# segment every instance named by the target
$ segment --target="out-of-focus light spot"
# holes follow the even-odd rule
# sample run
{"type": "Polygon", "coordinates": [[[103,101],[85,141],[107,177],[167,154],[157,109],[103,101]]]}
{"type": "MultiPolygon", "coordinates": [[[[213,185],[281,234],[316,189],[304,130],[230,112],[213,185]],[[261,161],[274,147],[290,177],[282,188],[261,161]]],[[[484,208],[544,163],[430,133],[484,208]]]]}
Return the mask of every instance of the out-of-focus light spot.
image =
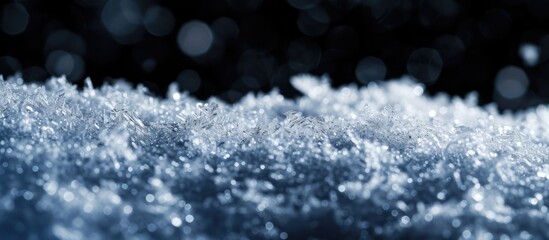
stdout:
{"type": "Polygon", "coordinates": [[[315,7],[315,8],[300,12],[300,13],[297,19],[297,25],[301,32],[306,35],[311,36],[319,36],[325,33],[329,26],[330,18],[326,12],[320,7],[315,7]]]}
{"type": "Polygon", "coordinates": [[[14,3],[12,4],[8,4],[4,6],[1,19],[2,23],[2,30],[7,34],[12,35],[16,35],[24,32],[28,24],[29,19],[29,15],[25,7],[22,4],[14,3]]]}
{"type": "Polygon", "coordinates": [[[193,60],[198,63],[204,65],[215,65],[222,61],[225,55],[225,44],[216,37],[214,37],[214,39],[210,47],[204,54],[193,57],[193,60]]]}
{"type": "Polygon", "coordinates": [[[175,22],[175,18],[173,14],[169,9],[163,7],[157,6],[149,8],[145,14],[143,21],[145,27],[148,32],[156,36],[164,36],[170,33],[173,29],[175,22]]]}
{"type": "Polygon", "coordinates": [[[267,222],[266,224],[265,222],[265,228],[268,232],[269,231],[273,230],[274,226],[275,225],[271,222],[267,222]]]}
{"type": "Polygon", "coordinates": [[[512,23],[512,19],[506,11],[502,9],[491,9],[485,13],[482,19],[478,22],[478,27],[481,33],[486,39],[491,40],[500,39],[505,37],[509,35],[511,28],[512,23]]]}
{"type": "Polygon", "coordinates": [[[321,1],[317,0],[288,0],[288,3],[292,6],[298,9],[309,9],[314,7],[321,1]]]}
{"type": "MultiPolygon", "coordinates": [[[[178,92],[173,92],[171,95],[172,99],[176,101],[179,101],[181,98],[181,94],[178,92]]],[[[170,86],[172,86],[171,84],[170,86]]]]}
{"type": "Polygon", "coordinates": [[[355,75],[362,84],[366,84],[371,81],[380,80],[384,80],[387,70],[387,69],[384,63],[381,59],[374,57],[367,57],[360,60],[355,70],[355,75]]]}
{"type": "Polygon", "coordinates": [[[440,55],[436,50],[429,48],[421,48],[414,51],[410,56],[407,65],[407,70],[412,76],[425,83],[431,83],[438,79],[442,69],[443,63],[442,57],[440,55]]]}
{"type": "Polygon", "coordinates": [[[301,38],[293,41],[290,44],[287,51],[288,63],[291,68],[299,72],[306,72],[311,70],[318,66],[321,56],[321,52],[320,48],[317,43],[309,39],[305,38],[301,38]]]}
{"type": "Polygon", "coordinates": [[[185,221],[189,223],[191,223],[195,220],[194,219],[193,215],[188,215],[185,217],[185,221]]]}
{"type": "Polygon", "coordinates": [[[140,11],[139,5],[131,1],[125,0],[110,0],[104,7],[101,16],[101,18],[106,28],[112,33],[118,35],[124,35],[134,30],[141,23],[142,17],[140,11]]]}
{"type": "Polygon", "coordinates": [[[540,53],[540,48],[536,45],[530,43],[526,43],[519,46],[519,54],[522,59],[524,64],[527,66],[534,66],[538,64],[540,53]]]}
{"type": "Polygon", "coordinates": [[[238,38],[239,30],[237,23],[232,19],[230,18],[225,17],[221,17],[213,22],[212,25],[212,31],[218,36],[220,40],[222,40],[226,42],[230,42],[235,40],[238,38]]]}
{"type": "Polygon", "coordinates": [[[152,194],[147,194],[145,198],[146,201],[150,203],[151,203],[155,200],[155,196],[152,194]]]}
{"type": "Polygon", "coordinates": [[[118,36],[122,36],[129,35],[136,31],[141,25],[142,21],[142,15],[140,7],[136,2],[129,0],[110,0],[104,7],[101,13],[101,19],[104,25],[109,32],[114,35],[118,36]]]}
{"type": "Polygon", "coordinates": [[[509,99],[515,99],[520,97],[524,95],[528,89],[529,81],[527,74],[520,68],[515,66],[507,66],[500,70],[496,76],[495,85],[497,93],[504,98],[509,99]]]}
{"type": "Polygon", "coordinates": [[[63,194],[63,199],[68,202],[70,202],[74,200],[74,194],[72,192],[68,191],[63,194]]]}
{"type": "Polygon", "coordinates": [[[182,225],[182,221],[181,218],[177,217],[173,217],[171,220],[171,224],[175,227],[180,227],[182,225]]]}
{"type": "Polygon", "coordinates": [[[10,56],[3,56],[1,57],[0,58],[0,74],[12,75],[13,74],[22,70],[22,67],[18,60],[10,56]]]}
{"type": "Polygon", "coordinates": [[[133,211],[133,207],[128,205],[126,206],[124,206],[123,211],[124,214],[128,215],[132,213],[133,211]]]}
{"type": "Polygon", "coordinates": [[[23,195],[24,199],[29,201],[33,199],[32,198],[34,197],[34,194],[33,193],[29,191],[25,191],[23,195]]]}
{"type": "Polygon", "coordinates": [[[416,86],[415,88],[414,86],[413,93],[418,96],[422,95],[424,91],[423,87],[419,86],[416,86]]]}
{"type": "Polygon", "coordinates": [[[213,42],[213,35],[211,31],[209,26],[203,22],[199,21],[191,21],[183,25],[179,31],[177,39],[180,49],[186,54],[192,57],[198,56],[203,54],[207,52],[210,48],[213,42]]]}
{"type": "Polygon", "coordinates": [[[86,53],[86,45],[82,37],[79,35],[66,30],[60,30],[52,33],[48,36],[46,42],[44,46],[44,53],[47,54],[55,50],[63,50],[74,53],[82,55],[86,53]]]}
{"type": "Polygon", "coordinates": [[[201,83],[201,79],[199,75],[196,71],[192,70],[188,69],[190,70],[184,70],[178,74],[176,81],[179,87],[179,90],[191,92],[191,93],[197,91],[199,88],[201,83]]]}
{"type": "Polygon", "coordinates": [[[51,75],[58,76],[64,75],[70,80],[79,80],[82,76],[84,72],[84,62],[80,56],[76,55],[60,50],[50,53],[47,58],[45,66],[48,71],[51,75]]]}
{"type": "Polygon", "coordinates": [[[48,55],[46,62],[46,66],[49,72],[52,74],[57,76],[71,73],[74,67],[74,60],[70,54],[64,51],[56,51],[48,55]]]}

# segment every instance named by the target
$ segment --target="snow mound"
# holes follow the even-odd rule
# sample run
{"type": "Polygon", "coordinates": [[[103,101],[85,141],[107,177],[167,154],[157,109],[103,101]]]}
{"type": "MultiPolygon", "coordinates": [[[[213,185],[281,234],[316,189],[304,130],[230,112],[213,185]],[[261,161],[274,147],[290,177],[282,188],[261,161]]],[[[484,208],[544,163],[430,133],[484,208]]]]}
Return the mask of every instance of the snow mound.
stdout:
{"type": "Polygon", "coordinates": [[[43,85],[25,84],[16,76],[0,82],[0,235],[2,239],[296,239],[310,238],[347,239],[411,238],[424,239],[536,239],[549,238],[549,159],[549,107],[542,106],[515,114],[499,114],[494,106],[478,107],[474,94],[462,99],[441,95],[429,97],[423,95],[423,87],[405,79],[361,88],[348,86],[333,90],[327,80],[305,75],[292,78],[293,85],[305,95],[297,100],[286,99],[276,91],[263,95],[248,95],[232,106],[215,99],[203,103],[171,86],[166,100],[150,96],[144,87],[133,88],[123,83],[93,88],[88,79],[82,92],[62,78],[55,78],[43,85]]]}

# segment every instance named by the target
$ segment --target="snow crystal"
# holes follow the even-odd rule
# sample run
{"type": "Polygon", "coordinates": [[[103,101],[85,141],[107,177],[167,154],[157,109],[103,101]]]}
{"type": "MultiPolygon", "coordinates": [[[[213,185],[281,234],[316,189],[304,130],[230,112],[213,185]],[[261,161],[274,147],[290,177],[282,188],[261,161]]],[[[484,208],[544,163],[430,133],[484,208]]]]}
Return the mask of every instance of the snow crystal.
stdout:
{"type": "Polygon", "coordinates": [[[199,101],[171,86],[166,100],[152,97],[142,85],[134,89],[123,83],[94,88],[88,79],[82,91],[62,78],[53,78],[44,85],[28,84],[16,76],[0,81],[0,233],[1,239],[180,239],[281,239],[326,238],[332,239],[429,238],[549,239],[549,160],[549,106],[541,106],[515,114],[499,114],[494,104],[479,108],[474,93],[463,99],[440,94],[433,97],[425,96],[422,86],[405,79],[386,83],[370,83],[362,89],[352,85],[336,89],[330,87],[328,79],[298,75],[291,83],[305,95],[297,100],[286,99],[276,91],[267,94],[247,95],[238,103],[230,105],[213,98],[205,102],[199,101]]]}

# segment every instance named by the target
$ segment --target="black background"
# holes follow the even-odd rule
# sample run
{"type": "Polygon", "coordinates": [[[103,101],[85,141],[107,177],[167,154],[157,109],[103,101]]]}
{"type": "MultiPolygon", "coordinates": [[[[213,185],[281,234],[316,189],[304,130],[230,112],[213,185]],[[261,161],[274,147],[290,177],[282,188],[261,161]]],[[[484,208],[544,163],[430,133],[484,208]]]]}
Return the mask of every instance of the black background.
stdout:
{"type": "Polygon", "coordinates": [[[202,99],[215,95],[232,103],[248,92],[268,91],[276,86],[287,96],[296,96],[297,92],[288,83],[289,77],[299,72],[308,72],[317,75],[328,74],[335,86],[354,82],[361,85],[355,74],[358,62],[365,57],[372,56],[383,60],[387,70],[386,79],[398,78],[406,74],[410,55],[415,49],[432,48],[440,52],[444,61],[440,75],[436,81],[427,82],[429,93],[441,91],[460,96],[472,91],[477,91],[483,104],[495,101],[503,109],[516,109],[547,102],[549,98],[549,45],[547,27],[549,12],[549,1],[539,0],[439,0],[424,1],[420,0],[344,0],[340,1],[332,0],[262,0],[153,1],[135,0],[142,14],[149,8],[156,5],[165,7],[173,13],[175,24],[170,33],[164,36],[156,36],[142,29],[139,39],[129,43],[117,40],[105,27],[101,20],[101,14],[109,0],[44,1],[24,0],[4,2],[3,6],[16,3],[24,6],[29,15],[28,24],[23,32],[14,35],[0,31],[0,74],[9,75],[19,72],[26,81],[43,81],[53,74],[46,66],[48,55],[57,48],[79,56],[83,61],[83,73],[71,80],[81,86],[85,76],[90,76],[96,86],[122,77],[130,82],[145,84],[154,94],[164,95],[170,83],[175,82],[181,71],[191,69],[197,72],[201,79],[199,88],[191,94],[202,99]],[[214,42],[218,47],[199,57],[186,56],[178,46],[177,38],[180,28],[189,21],[198,20],[210,25],[221,17],[229,18],[238,25],[237,38],[221,42],[214,33],[214,42]],[[525,70],[529,79],[529,89],[523,96],[516,99],[500,98],[494,90],[494,81],[499,70],[510,64],[525,70]],[[298,26],[299,14],[319,6],[329,17],[325,32],[316,36],[307,36],[298,26]],[[296,39],[318,47],[320,55],[314,66],[307,68],[294,67],[290,64],[297,56],[287,49],[296,39]],[[59,30],[66,30],[79,36],[84,41],[84,50],[71,50],[70,42],[53,48],[45,46],[49,36],[59,30]],[[533,66],[526,66],[519,55],[519,47],[525,43],[532,43],[540,48],[540,60],[533,66]],[[463,44],[445,49],[443,36],[458,37],[463,44]],[[300,10],[295,4],[310,4],[300,10]]]}

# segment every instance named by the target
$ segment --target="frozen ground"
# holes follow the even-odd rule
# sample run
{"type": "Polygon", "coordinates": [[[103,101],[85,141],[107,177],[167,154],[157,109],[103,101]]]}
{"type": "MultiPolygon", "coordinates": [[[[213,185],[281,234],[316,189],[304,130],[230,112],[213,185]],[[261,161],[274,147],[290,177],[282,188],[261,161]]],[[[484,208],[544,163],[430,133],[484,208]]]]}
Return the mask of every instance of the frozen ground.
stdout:
{"type": "Polygon", "coordinates": [[[499,239],[548,239],[549,233],[549,107],[542,106],[517,114],[499,114],[494,106],[478,107],[474,95],[461,99],[440,95],[433,97],[424,96],[422,87],[404,79],[380,85],[370,84],[367,88],[347,87],[332,90],[327,81],[301,75],[291,81],[305,95],[301,98],[289,101],[276,92],[257,96],[249,95],[232,106],[214,99],[203,103],[172,87],[167,100],[150,97],[142,86],[135,89],[123,84],[93,88],[90,83],[81,91],[61,78],[51,80],[45,85],[22,84],[21,78],[0,79],[0,239],[222,239],[301,239],[309,237],[335,239],[426,238],[499,239]]]}

